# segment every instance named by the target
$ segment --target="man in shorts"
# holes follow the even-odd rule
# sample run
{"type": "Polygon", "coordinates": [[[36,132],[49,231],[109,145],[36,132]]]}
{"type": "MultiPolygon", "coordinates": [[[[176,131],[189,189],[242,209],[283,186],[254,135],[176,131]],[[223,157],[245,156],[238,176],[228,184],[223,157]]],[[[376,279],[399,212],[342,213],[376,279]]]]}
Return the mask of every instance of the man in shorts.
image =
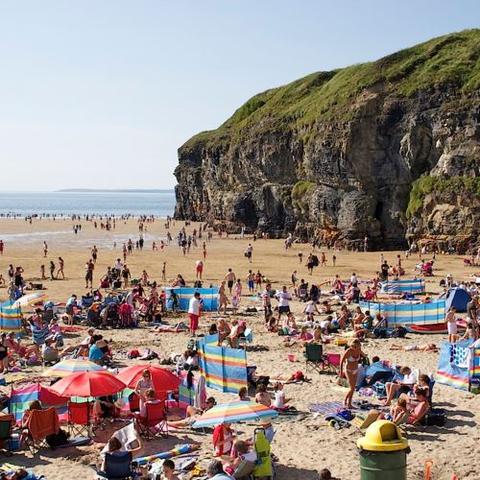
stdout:
{"type": "Polygon", "coordinates": [[[284,314],[288,316],[290,312],[289,302],[292,298],[291,294],[288,291],[286,286],[283,286],[281,291],[276,294],[275,297],[277,298],[278,302],[278,323],[280,323],[280,319],[283,313],[284,314]]]}
{"type": "Polygon", "coordinates": [[[227,283],[227,286],[229,290],[230,295],[232,295],[232,289],[234,284],[236,280],[236,276],[234,272],[233,272],[231,268],[229,268],[227,274],[226,274],[224,279],[227,283]]]}
{"type": "Polygon", "coordinates": [[[193,336],[195,333],[198,328],[199,319],[200,313],[200,292],[195,292],[193,297],[190,299],[188,313],[190,321],[190,331],[193,336]]]}

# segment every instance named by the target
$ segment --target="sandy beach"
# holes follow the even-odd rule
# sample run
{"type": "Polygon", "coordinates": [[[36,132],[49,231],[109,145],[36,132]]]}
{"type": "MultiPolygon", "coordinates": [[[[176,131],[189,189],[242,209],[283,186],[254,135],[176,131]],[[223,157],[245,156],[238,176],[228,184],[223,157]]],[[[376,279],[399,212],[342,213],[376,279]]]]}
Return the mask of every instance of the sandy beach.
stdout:
{"type": "MultiPolygon", "coordinates": [[[[73,292],[80,296],[85,292],[84,269],[93,245],[97,245],[99,252],[94,274],[94,285],[121,254],[121,244],[131,238],[134,242],[139,236],[137,220],[117,221],[115,231],[109,232],[94,228],[91,222],[82,221],[82,231],[75,236],[71,220],[34,220],[31,224],[20,220],[0,220],[0,239],[5,240],[5,252],[0,258],[0,272],[5,278],[9,264],[23,266],[25,282],[40,281],[40,265],[44,264],[48,273],[49,260],[65,259],[65,280],[43,280],[47,299],[63,303],[73,292]],[[43,256],[43,241],[48,243],[48,256],[43,256]]],[[[249,238],[219,238],[215,233],[212,241],[208,242],[203,283],[217,285],[230,267],[244,283],[249,269],[262,272],[276,288],[290,284],[290,276],[294,270],[309,282],[320,283],[331,279],[337,274],[346,279],[355,271],[360,280],[371,280],[380,265],[380,252],[336,252],[336,267],[332,265],[332,251],[326,251],[328,266],[316,268],[310,277],[304,263],[312,248],[307,244],[296,244],[286,252],[283,240],[253,240],[249,238]],[[251,265],[243,254],[249,242],[253,244],[253,260],[251,265]],[[299,263],[298,252],[303,252],[303,264],[299,263]]],[[[436,384],[434,392],[435,406],[446,409],[448,420],[445,427],[423,427],[407,432],[411,451],[408,457],[409,479],[422,479],[425,460],[432,460],[435,480],[450,480],[455,472],[460,479],[479,479],[480,462],[474,457],[480,434],[476,425],[479,419],[478,398],[471,394],[436,384]]],[[[279,459],[277,470],[277,480],[314,480],[322,468],[329,468],[336,478],[347,480],[359,478],[359,464],[356,441],[363,434],[353,427],[337,431],[327,425],[323,418],[309,414],[278,421],[275,426],[277,432],[271,449],[279,459]]],[[[134,278],[138,278],[145,268],[151,280],[160,282],[162,263],[167,262],[167,285],[180,272],[191,286],[195,279],[195,263],[202,255],[200,244],[186,255],[173,243],[162,251],[152,251],[152,241],[160,242],[166,235],[163,220],[147,224],[143,251],[135,250],[126,260],[134,278]]],[[[25,451],[17,452],[6,461],[13,464],[29,466],[49,480],[72,478],[93,479],[93,471],[89,465],[95,463],[110,431],[100,432],[91,446],[40,452],[35,458],[25,451]]],[[[285,376],[305,368],[301,346],[284,347],[282,337],[266,331],[261,313],[245,316],[238,312],[237,318],[245,318],[254,331],[254,345],[263,347],[248,352],[248,363],[257,365],[259,373],[273,376],[285,376]],[[288,362],[287,354],[295,354],[296,362],[288,362]]],[[[108,331],[105,335],[113,340],[113,349],[124,351],[139,347],[150,347],[162,357],[184,350],[189,338],[187,333],[157,333],[142,327],[137,329],[108,331]]],[[[334,375],[320,375],[313,371],[307,373],[312,382],[284,386],[286,395],[299,411],[307,412],[311,402],[342,401],[345,390],[336,385],[334,375]]],[[[438,359],[437,353],[390,351],[389,346],[394,340],[369,339],[361,345],[365,353],[389,360],[394,364],[409,365],[427,374],[435,372],[438,359]]],[[[435,264],[435,276],[426,279],[426,292],[441,292],[439,281],[449,273],[456,279],[470,280],[476,269],[464,267],[463,257],[438,255],[435,264]]],[[[146,454],[168,449],[177,444],[192,440],[202,442],[202,453],[212,456],[211,436],[172,431],[169,439],[150,442],[145,445],[146,454]]],[[[394,342],[408,345],[430,342],[439,344],[447,335],[410,335],[394,342]]],[[[405,259],[402,252],[383,252],[384,258],[392,264],[398,253],[402,255],[406,278],[411,278],[418,255],[405,259]]],[[[239,311],[249,307],[261,308],[261,302],[256,296],[248,296],[245,285],[239,311]]],[[[201,333],[206,333],[209,325],[217,318],[217,314],[206,314],[200,318],[201,333]]],[[[302,318],[303,304],[293,300],[292,308],[298,319],[302,318]]],[[[66,345],[77,343],[86,333],[67,337],[66,345]]],[[[233,396],[208,391],[220,401],[233,396]]],[[[326,352],[341,352],[340,346],[326,345],[326,352]]],[[[237,430],[247,434],[252,428],[236,424],[237,430]]],[[[184,225],[180,222],[172,227],[172,236],[184,225]]],[[[0,299],[7,299],[6,288],[0,288],[0,299]]],[[[32,376],[40,372],[37,366],[27,373],[32,376]]],[[[122,360],[123,365],[134,362],[122,360]]]]}

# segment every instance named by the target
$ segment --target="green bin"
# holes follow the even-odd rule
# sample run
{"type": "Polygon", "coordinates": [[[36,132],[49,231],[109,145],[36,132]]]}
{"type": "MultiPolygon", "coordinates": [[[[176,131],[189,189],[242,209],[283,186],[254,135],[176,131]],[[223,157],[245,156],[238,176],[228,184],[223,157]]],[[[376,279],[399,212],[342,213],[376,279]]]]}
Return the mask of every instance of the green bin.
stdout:
{"type": "Polygon", "coordinates": [[[357,445],[359,449],[361,480],[407,480],[407,454],[409,450],[407,439],[403,438],[399,429],[394,423],[384,420],[380,420],[375,422],[368,428],[364,437],[358,440],[357,445]]]}

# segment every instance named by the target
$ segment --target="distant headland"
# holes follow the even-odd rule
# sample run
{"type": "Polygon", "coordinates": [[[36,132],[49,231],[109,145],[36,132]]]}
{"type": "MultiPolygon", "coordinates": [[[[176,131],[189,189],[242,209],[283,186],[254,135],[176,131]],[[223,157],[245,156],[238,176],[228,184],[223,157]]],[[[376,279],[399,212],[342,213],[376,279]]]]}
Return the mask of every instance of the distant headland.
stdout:
{"type": "Polygon", "coordinates": [[[112,193],[169,193],[173,192],[173,189],[100,189],[78,188],[70,188],[68,189],[63,189],[55,190],[55,192],[72,193],[105,193],[103,192],[112,193]]]}

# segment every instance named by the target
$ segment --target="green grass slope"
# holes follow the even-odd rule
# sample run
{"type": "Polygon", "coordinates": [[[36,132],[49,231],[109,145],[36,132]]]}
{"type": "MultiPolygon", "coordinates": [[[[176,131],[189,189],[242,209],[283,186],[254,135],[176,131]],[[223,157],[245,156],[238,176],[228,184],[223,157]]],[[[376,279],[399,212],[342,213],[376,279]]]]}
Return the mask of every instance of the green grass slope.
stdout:
{"type": "Polygon", "coordinates": [[[192,147],[197,141],[220,142],[237,137],[246,129],[254,128],[257,132],[263,129],[300,128],[310,125],[317,120],[341,119],[348,105],[366,88],[381,84],[386,91],[409,97],[420,91],[444,85],[452,86],[466,93],[480,88],[480,29],[474,29],[442,36],[390,55],[376,61],[327,72],[314,73],[281,87],[268,90],[253,97],[243,105],[223,124],[216,130],[201,133],[193,137],[185,144],[184,148],[192,147]]]}

